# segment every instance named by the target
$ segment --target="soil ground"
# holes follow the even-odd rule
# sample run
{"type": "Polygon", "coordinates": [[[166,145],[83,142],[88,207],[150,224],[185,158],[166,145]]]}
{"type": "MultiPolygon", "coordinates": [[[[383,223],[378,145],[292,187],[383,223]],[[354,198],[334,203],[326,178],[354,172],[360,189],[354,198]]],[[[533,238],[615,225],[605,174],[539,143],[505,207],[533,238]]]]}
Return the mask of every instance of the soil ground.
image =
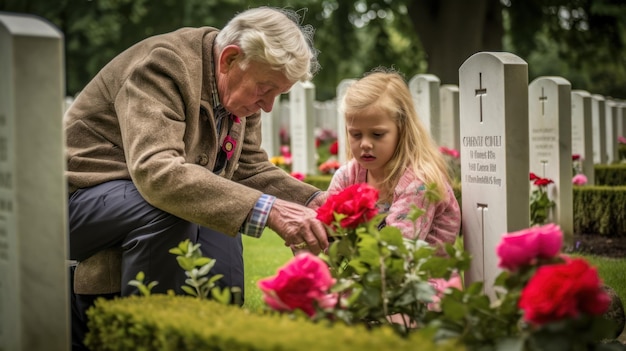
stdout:
{"type": "Polygon", "coordinates": [[[580,253],[601,256],[616,258],[626,258],[626,236],[616,237],[607,237],[599,235],[583,234],[574,235],[573,242],[573,246],[570,251],[576,253],[580,253]]]}

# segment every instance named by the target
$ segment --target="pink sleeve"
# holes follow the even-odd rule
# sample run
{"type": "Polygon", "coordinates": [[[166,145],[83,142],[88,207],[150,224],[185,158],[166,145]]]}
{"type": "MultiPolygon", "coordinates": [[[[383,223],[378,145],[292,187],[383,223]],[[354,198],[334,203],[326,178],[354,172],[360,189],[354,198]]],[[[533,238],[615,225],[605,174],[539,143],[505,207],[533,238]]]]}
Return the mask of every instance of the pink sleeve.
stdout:
{"type": "Polygon", "coordinates": [[[437,203],[432,204],[428,204],[425,198],[425,187],[420,181],[413,181],[402,188],[400,183],[394,195],[394,200],[390,208],[389,213],[386,219],[386,224],[390,226],[394,226],[400,229],[404,237],[410,239],[420,239],[425,241],[434,246],[439,246],[445,243],[454,244],[460,228],[460,209],[451,187],[447,186],[447,198],[437,203]],[[414,222],[407,217],[413,204],[420,208],[427,211],[414,222]]]}

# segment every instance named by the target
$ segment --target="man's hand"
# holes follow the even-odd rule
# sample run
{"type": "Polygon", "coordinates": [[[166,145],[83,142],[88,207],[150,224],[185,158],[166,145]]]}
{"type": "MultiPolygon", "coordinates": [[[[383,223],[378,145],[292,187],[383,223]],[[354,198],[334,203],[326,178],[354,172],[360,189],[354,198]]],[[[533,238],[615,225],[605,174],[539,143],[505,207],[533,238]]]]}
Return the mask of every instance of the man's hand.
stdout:
{"type": "Polygon", "coordinates": [[[310,208],[294,203],[279,199],[276,199],[269,214],[267,222],[267,226],[283,238],[286,246],[290,246],[294,251],[303,249],[307,249],[315,255],[328,248],[328,242],[326,230],[324,226],[316,217],[316,212],[310,208]]]}

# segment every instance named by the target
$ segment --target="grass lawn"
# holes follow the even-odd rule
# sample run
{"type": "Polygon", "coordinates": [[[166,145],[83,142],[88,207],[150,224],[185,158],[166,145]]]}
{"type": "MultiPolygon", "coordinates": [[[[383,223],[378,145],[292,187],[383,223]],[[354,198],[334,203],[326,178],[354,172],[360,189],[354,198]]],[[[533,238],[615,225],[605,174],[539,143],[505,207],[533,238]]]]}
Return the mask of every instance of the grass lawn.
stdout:
{"type": "MultiPolygon", "coordinates": [[[[283,241],[277,234],[267,229],[260,239],[243,236],[245,273],[245,302],[244,306],[250,310],[259,310],[263,308],[262,294],[256,284],[259,279],[275,275],[277,269],[288,261],[293,255],[290,249],[284,246],[283,241]]],[[[597,268],[600,275],[606,284],[612,287],[621,298],[623,302],[626,302],[626,282],[623,278],[626,271],[626,258],[618,259],[595,256],[589,256],[575,255],[584,257],[593,265],[597,268]]]]}
{"type": "Polygon", "coordinates": [[[259,239],[246,236],[242,236],[244,250],[245,288],[245,298],[244,307],[254,311],[262,309],[264,305],[261,292],[257,285],[257,281],[263,278],[275,275],[278,268],[290,260],[293,256],[291,249],[285,246],[283,240],[273,231],[266,229],[263,235],[259,239]]]}

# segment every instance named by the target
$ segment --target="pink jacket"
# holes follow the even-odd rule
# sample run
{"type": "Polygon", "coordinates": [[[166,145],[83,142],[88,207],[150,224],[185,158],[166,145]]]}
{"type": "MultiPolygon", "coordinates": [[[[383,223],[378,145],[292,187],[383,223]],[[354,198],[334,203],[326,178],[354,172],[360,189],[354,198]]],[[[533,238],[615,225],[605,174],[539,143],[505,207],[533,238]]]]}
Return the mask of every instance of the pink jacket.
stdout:
{"type": "MultiPolygon", "coordinates": [[[[459,232],[461,218],[459,205],[449,184],[447,187],[447,197],[436,203],[428,204],[425,197],[425,185],[411,170],[407,170],[400,179],[394,191],[392,204],[385,206],[389,208],[380,212],[387,212],[386,225],[393,226],[399,228],[406,239],[421,239],[436,247],[440,247],[441,244],[448,243],[453,244],[459,232]],[[427,211],[415,222],[406,218],[413,204],[427,211]]],[[[351,185],[366,182],[367,169],[362,168],[355,160],[351,160],[338,169],[334,176],[328,189],[330,194],[338,192],[351,185]]]]}

